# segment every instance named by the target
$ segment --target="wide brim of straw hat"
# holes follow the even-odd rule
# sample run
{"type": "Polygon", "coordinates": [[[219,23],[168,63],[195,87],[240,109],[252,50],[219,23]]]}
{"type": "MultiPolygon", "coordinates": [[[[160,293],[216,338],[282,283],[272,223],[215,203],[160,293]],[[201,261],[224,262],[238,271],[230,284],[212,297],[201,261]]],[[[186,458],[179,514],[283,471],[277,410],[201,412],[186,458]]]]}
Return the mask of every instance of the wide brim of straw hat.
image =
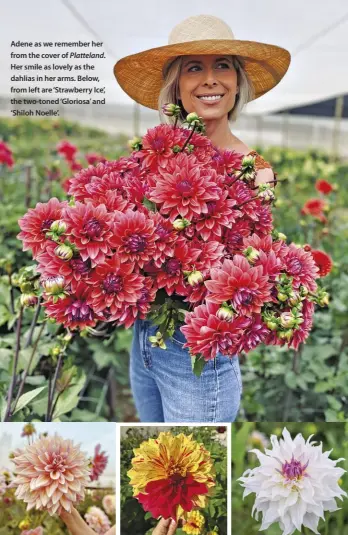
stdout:
{"type": "Polygon", "coordinates": [[[120,86],[133,100],[149,108],[158,110],[158,100],[163,81],[163,67],[178,56],[214,54],[243,56],[244,61],[244,67],[254,87],[255,100],[269,91],[278,84],[288,70],[291,57],[289,52],[284,48],[274,45],[253,41],[230,39],[206,39],[208,40],[191,41],[157,47],[121,58],[114,66],[114,74],[120,86]]]}

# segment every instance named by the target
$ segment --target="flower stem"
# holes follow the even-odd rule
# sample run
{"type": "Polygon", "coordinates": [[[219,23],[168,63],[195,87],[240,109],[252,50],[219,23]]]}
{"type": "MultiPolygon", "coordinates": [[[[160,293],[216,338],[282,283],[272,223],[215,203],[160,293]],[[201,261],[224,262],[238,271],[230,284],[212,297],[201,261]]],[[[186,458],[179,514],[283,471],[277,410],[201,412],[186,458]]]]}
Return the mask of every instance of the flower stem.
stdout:
{"type": "Polygon", "coordinates": [[[191,139],[196,127],[195,125],[194,125],[191,132],[189,136],[186,140],[182,148],[181,152],[184,152],[185,149],[190,140],[191,139]]]}
{"type": "Polygon", "coordinates": [[[20,307],[19,314],[18,323],[17,321],[16,337],[15,354],[13,362],[12,376],[8,394],[6,412],[5,411],[4,421],[10,421],[11,417],[11,406],[14,389],[16,381],[16,374],[19,356],[20,346],[20,339],[21,329],[23,314],[23,307],[20,307]]]}
{"type": "Polygon", "coordinates": [[[34,331],[39,315],[41,307],[40,300],[41,302],[41,295],[38,299],[38,303],[31,324],[27,339],[24,346],[25,349],[29,347],[31,344],[34,331]]]}
{"type": "Polygon", "coordinates": [[[25,207],[28,209],[30,205],[31,201],[31,166],[27,165],[29,166],[26,166],[26,174],[25,191],[26,189],[25,196],[25,207]]]}
{"type": "Polygon", "coordinates": [[[59,392],[54,404],[53,401],[54,395],[59,374],[61,369],[63,358],[63,352],[59,354],[58,361],[56,367],[55,372],[52,383],[50,395],[49,393],[49,401],[47,409],[46,421],[49,422],[52,420],[53,413],[56,406],[57,400],[58,402],[59,392]]]}
{"type": "Polygon", "coordinates": [[[10,291],[10,308],[11,314],[15,314],[15,305],[14,292],[14,288],[12,284],[12,276],[10,272],[8,275],[9,279],[10,291]]]}
{"type": "Polygon", "coordinates": [[[43,332],[45,326],[45,322],[42,323],[42,324],[36,340],[31,354],[27,365],[22,377],[18,392],[13,405],[12,412],[14,411],[16,407],[25,385],[25,383],[32,361],[37,349],[39,341],[43,332]]]}

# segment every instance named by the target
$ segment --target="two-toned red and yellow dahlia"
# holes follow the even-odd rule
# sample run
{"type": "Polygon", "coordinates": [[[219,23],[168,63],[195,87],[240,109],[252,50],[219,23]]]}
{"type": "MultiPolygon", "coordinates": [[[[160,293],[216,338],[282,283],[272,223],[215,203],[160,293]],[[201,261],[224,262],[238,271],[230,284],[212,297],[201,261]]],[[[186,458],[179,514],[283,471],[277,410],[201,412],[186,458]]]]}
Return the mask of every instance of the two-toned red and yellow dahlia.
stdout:
{"type": "Polygon", "coordinates": [[[187,436],[182,433],[176,436],[169,432],[161,432],[157,438],[144,441],[138,448],[134,449],[134,456],[132,460],[132,467],[128,473],[134,496],[143,506],[145,510],[150,512],[155,519],[161,516],[177,520],[185,516],[187,512],[206,506],[208,497],[215,485],[213,464],[210,454],[203,445],[192,439],[192,435],[187,436]]]}

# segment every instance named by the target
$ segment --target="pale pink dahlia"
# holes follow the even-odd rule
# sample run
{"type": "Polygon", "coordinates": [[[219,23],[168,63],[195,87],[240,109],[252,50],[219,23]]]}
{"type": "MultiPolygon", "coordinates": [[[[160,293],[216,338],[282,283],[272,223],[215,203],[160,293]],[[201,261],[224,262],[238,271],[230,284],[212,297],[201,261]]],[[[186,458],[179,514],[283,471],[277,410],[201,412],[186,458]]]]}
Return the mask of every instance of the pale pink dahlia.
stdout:
{"type": "Polygon", "coordinates": [[[116,510],[116,496],[114,495],[107,495],[103,497],[102,503],[103,507],[106,513],[111,516],[112,515],[114,515],[116,510]]]}
{"type": "Polygon", "coordinates": [[[84,490],[90,481],[89,460],[73,442],[62,438],[56,434],[55,436],[42,437],[22,450],[16,450],[12,460],[16,466],[16,476],[12,483],[16,488],[15,496],[27,503],[27,510],[36,509],[47,509],[51,516],[56,513],[60,513],[63,508],[70,513],[72,505],[81,501],[84,497],[84,490]]]}
{"type": "Polygon", "coordinates": [[[235,310],[239,313],[250,317],[254,313],[261,313],[261,308],[265,302],[270,301],[271,292],[271,285],[268,281],[268,276],[263,274],[263,266],[252,267],[246,259],[240,255],[235,255],[233,260],[225,260],[220,269],[211,269],[211,280],[204,283],[210,292],[208,299],[216,303],[220,304],[226,301],[230,301],[235,310]]]}
{"type": "Polygon", "coordinates": [[[21,535],[42,535],[44,534],[44,530],[43,530],[42,526],[39,526],[34,529],[26,530],[21,532],[21,535]]]}
{"type": "Polygon", "coordinates": [[[92,505],[87,511],[85,515],[85,519],[88,525],[97,533],[101,535],[105,534],[111,527],[110,521],[106,514],[98,507],[92,505]]]}

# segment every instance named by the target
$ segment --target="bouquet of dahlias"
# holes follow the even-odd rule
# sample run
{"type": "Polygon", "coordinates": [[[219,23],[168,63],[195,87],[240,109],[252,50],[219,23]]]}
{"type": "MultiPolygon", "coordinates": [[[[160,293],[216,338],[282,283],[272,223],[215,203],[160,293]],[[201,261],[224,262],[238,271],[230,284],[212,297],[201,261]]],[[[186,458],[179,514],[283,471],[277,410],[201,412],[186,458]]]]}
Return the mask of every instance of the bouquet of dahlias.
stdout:
{"type": "Polygon", "coordinates": [[[194,441],[191,435],[187,436],[182,433],[174,437],[170,432],[161,432],[157,439],[150,439],[142,443],[139,448],[134,449],[134,456],[132,460],[132,468],[128,473],[134,496],[142,505],[145,511],[149,511],[154,517],[172,518],[177,521],[181,518],[190,520],[190,512],[206,506],[208,497],[212,492],[215,484],[213,463],[210,454],[201,443],[194,441]]]}
{"type": "Polygon", "coordinates": [[[72,505],[84,499],[85,487],[91,482],[91,473],[89,460],[81,450],[70,440],[62,439],[58,434],[53,437],[44,436],[22,450],[16,450],[11,457],[16,467],[16,476],[11,485],[16,488],[16,497],[27,503],[27,511],[35,508],[39,510],[46,509],[50,515],[59,514],[63,509],[70,513],[72,505]]]}
{"type": "MultiPolygon", "coordinates": [[[[194,112],[187,116],[185,126],[163,124],[149,130],[143,138],[134,138],[130,156],[82,169],[69,180],[68,189],[70,200],[60,202],[55,197],[31,210],[19,220],[24,250],[31,249],[41,275],[42,300],[48,316],[70,329],[86,329],[93,334],[99,321],[130,328],[137,318],[149,319],[159,327],[157,333],[149,342],[166,350],[165,340],[181,325],[194,364],[215,358],[218,352],[231,356],[242,351],[248,352],[261,343],[297,348],[309,335],[315,303],[324,306],[328,301],[327,293],[318,287],[316,281],[320,274],[310,250],[285,242],[286,237],[273,229],[271,207],[274,197],[274,182],[255,186],[255,158],[227,150],[218,150],[204,134],[204,124],[194,112]]],[[[177,115],[176,105],[167,105],[164,110],[166,114],[177,115]]],[[[25,303],[35,302],[26,294],[25,303]]]]}

